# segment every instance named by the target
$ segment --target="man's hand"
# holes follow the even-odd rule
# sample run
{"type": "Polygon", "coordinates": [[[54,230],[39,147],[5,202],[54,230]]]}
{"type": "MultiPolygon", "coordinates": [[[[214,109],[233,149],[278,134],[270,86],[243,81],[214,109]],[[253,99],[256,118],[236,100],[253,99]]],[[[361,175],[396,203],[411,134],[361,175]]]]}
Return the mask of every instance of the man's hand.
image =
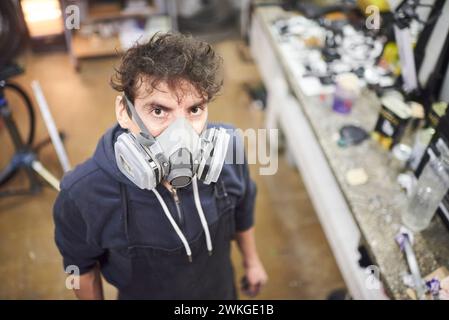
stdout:
{"type": "Polygon", "coordinates": [[[75,294],[79,300],[102,300],[104,299],[103,295],[103,291],[102,282],[99,266],[98,265],[88,272],[80,275],[80,289],[74,289],[75,294]]]}
{"type": "Polygon", "coordinates": [[[261,288],[267,283],[268,277],[262,263],[259,259],[255,259],[257,260],[252,262],[244,264],[245,270],[245,276],[242,280],[241,289],[243,293],[250,297],[255,297],[259,293],[261,288]]]}
{"type": "Polygon", "coordinates": [[[241,288],[242,292],[251,297],[255,296],[261,291],[262,286],[266,284],[268,277],[261,261],[258,256],[255,242],[254,231],[254,227],[252,227],[245,231],[237,233],[236,239],[243,258],[243,263],[245,270],[245,275],[241,283],[241,288]]]}

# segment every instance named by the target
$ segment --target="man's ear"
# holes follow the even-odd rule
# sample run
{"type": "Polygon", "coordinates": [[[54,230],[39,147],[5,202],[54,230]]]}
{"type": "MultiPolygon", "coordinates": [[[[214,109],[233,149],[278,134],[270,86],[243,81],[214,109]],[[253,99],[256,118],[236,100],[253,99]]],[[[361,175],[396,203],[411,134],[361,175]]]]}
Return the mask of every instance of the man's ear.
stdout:
{"type": "Polygon", "coordinates": [[[125,101],[123,101],[123,96],[119,95],[116,98],[115,103],[115,107],[116,117],[119,124],[123,129],[130,129],[131,124],[131,120],[128,114],[127,110],[125,106],[125,101]]]}

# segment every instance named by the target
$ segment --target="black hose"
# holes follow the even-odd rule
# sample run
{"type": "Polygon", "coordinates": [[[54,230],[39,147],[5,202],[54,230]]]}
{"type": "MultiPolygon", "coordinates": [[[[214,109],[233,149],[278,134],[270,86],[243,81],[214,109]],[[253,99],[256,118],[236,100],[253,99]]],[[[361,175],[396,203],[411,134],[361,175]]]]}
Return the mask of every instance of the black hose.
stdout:
{"type": "Polygon", "coordinates": [[[20,96],[24,102],[27,110],[29,121],[29,127],[28,136],[27,136],[25,141],[24,141],[26,145],[30,146],[33,144],[35,135],[35,114],[32,102],[30,98],[26,92],[18,85],[10,82],[5,83],[5,88],[8,88],[13,90],[17,92],[20,96]]]}
{"type": "MultiPolygon", "coordinates": [[[[20,95],[25,104],[26,110],[28,114],[29,126],[28,136],[24,142],[28,147],[31,147],[34,141],[35,135],[35,114],[31,100],[27,93],[19,86],[8,81],[5,85],[5,89],[14,91],[20,95]]],[[[13,158],[11,158],[9,164],[2,168],[0,168],[0,186],[7,183],[16,173],[19,168],[12,162],[13,158]]]]}

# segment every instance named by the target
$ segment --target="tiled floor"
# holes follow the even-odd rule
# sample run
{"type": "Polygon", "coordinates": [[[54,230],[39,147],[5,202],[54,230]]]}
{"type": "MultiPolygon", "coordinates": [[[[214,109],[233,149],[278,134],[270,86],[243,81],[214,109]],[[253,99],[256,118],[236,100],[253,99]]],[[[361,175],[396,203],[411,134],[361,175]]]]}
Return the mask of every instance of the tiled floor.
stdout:
{"type": "MultiPolygon", "coordinates": [[[[284,156],[280,156],[278,173],[273,176],[262,176],[258,174],[258,165],[251,165],[251,171],[259,189],[256,207],[256,232],[258,248],[270,278],[269,282],[259,297],[265,299],[324,299],[331,290],[345,286],[299,174],[286,160],[284,156]]],[[[52,207],[56,194],[51,188],[45,188],[42,193],[34,196],[0,199],[0,291],[0,299],[73,299],[73,293],[65,288],[65,275],[62,269],[61,259],[53,241],[52,207]]],[[[74,71],[67,56],[63,52],[41,55],[26,55],[26,74],[14,79],[25,87],[31,93],[30,80],[39,79],[58,126],[67,134],[66,145],[72,165],[78,164],[91,155],[100,136],[115,120],[113,108],[116,93],[107,85],[113,66],[119,60],[112,58],[84,61],[80,74],[74,71]]],[[[256,67],[251,63],[242,61],[239,56],[238,41],[230,40],[215,44],[218,51],[224,58],[226,67],[225,88],[222,95],[210,105],[210,120],[232,123],[242,129],[263,127],[263,112],[250,107],[249,99],[242,87],[242,83],[257,83],[259,79],[256,67]]],[[[38,154],[43,163],[59,177],[62,173],[52,146],[47,146],[38,154]]],[[[1,166],[6,162],[4,154],[8,154],[9,144],[5,142],[7,138],[0,123],[1,166]]],[[[42,119],[38,114],[37,141],[47,136],[42,119]]],[[[243,275],[239,255],[235,247],[233,253],[238,279],[243,275]]],[[[115,299],[115,288],[105,284],[106,298],[115,299]]]]}

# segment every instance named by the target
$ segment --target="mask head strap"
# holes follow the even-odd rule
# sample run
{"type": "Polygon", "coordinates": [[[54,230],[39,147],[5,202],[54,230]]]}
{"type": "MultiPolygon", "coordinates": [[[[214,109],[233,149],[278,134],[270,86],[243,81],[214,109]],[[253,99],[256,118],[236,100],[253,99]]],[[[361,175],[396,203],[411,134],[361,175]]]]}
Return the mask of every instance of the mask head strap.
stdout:
{"type": "Polygon", "coordinates": [[[128,109],[129,110],[130,110],[132,116],[132,120],[137,124],[141,131],[141,135],[152,143],[149,144],[155,143],[155,139],[150,133],[141,119],[138,114],[134,106],[124,93],[123,98],[124,100],[128,109]]]}

